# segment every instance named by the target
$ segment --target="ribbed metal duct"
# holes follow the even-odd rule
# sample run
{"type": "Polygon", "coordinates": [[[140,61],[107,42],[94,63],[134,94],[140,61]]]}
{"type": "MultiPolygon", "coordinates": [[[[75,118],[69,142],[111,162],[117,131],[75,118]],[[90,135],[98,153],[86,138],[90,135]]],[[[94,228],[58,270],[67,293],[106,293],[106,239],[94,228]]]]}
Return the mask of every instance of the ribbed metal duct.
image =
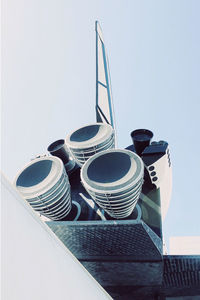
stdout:
{"type": "Polygon", "coordinates": [[[131,214],[139,198],[141,191],[143,182],[144,168],[143,162],[139,156],[131,151],[125,150],[114,149],[112,150],[107,150],[96,154],[85,163],[81,170],[81,178],[83,185],[95,202],[109,214],[112,218],[121,219],[127,217],[131,214]]]}
{"type": "Polygon", "coordinates": [[[110,149],[115,147],[115,142],[114,131],[111,125],[107,124],[99,123],[94,124],[82,127],[74,131],[66,137],[65,141],[74,158],[77,163],[81,166],[92,156],[95,154],[105,150],[110,149]]]}
{"type": "Polygon", "coordinates": [[[70,212],[71,208],[71,195],[69,181],[63,163],[60,158],[54,157],[43,157],[34,160],[24,167],[17,176],[14,182],[14,184],[20,193],[27,201],[31,205],[34,210],[47,217],[53,220],[61,220],[70,212]]]}

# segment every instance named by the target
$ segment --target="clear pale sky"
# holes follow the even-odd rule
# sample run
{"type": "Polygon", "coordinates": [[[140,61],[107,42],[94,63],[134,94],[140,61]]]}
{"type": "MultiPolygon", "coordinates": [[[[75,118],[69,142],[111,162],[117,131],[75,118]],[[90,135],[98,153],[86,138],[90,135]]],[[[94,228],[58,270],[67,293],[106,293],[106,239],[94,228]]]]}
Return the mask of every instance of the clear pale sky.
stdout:
{"type": "Polygon", "coordinates": [[[199,176],[200,160],[199,156],[200,140],[200,123],[199,119],[200,103],[200,1],[190,0],[157,1],[147,0],[96,1],[38,0],[2,0],[2,91],[2,171],[12,181],[19,170],[35,155],[46,153],[47,146],[56,139],[65,138],[70,131],[86,124],[95,122],[95,37],[94,22],[99,19],[103,32],[109,60],[119,149],[131,144],[130,131],[139,128],[147,128],[153,131],[155,140],[165,140],[169,142],[173,167],[173,192],[169,210],[163,226],[166,240],[171,236],[200,236],[199,212],[200,208],[199,186],[200,182],[199,176]]]}

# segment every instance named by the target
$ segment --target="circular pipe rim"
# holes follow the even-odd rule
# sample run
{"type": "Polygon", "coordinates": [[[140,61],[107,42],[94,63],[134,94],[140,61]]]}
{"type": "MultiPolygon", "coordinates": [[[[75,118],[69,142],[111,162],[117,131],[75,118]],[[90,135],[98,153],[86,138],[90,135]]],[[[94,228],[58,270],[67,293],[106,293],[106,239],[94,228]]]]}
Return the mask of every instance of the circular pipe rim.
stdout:
{"type": "Polygon", "coordinates": [[[133,130],[130,135],[131,135],[132,138],[134,138],[139,134],[144,134],[148,136],[150,140],[151,139],[153,138],[153,132],[148,129],[135,129],[137,130],[133,130]]]}
{"type": "Polygon", "coordinates": [[[101,143],[102,142],[114,132],[114,130],[111,125],[103,123],[97,123],[94,123],[83,126],[78,128],[66,136],[65,143],[67,144],[68,148],[79,149],[81,145],[81,148],[89,148],[101,143]],[[97,137],[97,139],[89,142],[90,139],[86,141],[82,142],[72,142],[70,141],[70,137],[76,132],[80,130],[88,127],[92,127],[93,126],[98,126],[102,128],[104,127],[105,129],[105,133],[101,136],[97,137]]]}
{"type": "Polygon", "coordinates": [[[17,175],[14,180],[14,185],[21,194],[26,198],[31,198],[36,197],[48,191],[55,185],[62,175],[64,168],[64,166],[62,160],[57,157],[53,156],[52,157],[48,156],[48,157],[37,158],[27,164],[17,175]],[[39,162],[44,160],[48,160],[53,161],[55,169],[55,173],[51,176],[54,178],[49,178],[49,180],[47,180],[49,176],[49,175],[41,182],[31,187],[22,187],[17,185],[17,181],[21,174],[29,167],[39,162]],[[58,167],[56,171],[56,166],[58,167]]]}
{"type": "MultiPolygon", "coordinates": [[[[90,190],[94,192],[99,192],[107,194],[108,192],[117,193],[121,192],[134,185],[141,179],[143,179],[144,173],[144,165],[141,159],[137,154],[133,152],[128,150],[116,149],[108,149],[110,150],[105,150],[101,152],[96,154],[87,160],[87,162],[82,166],[80,174],[81,180],[86,190],[90,190]],[[94,187],[89,184],[91,180],[88,179],[87,172],[89,166],[94,160],[100,156],[108,153],[112,153],[113,152],[118,152],[125,153],[130,156],[132,156],[132,159],[136,159],[139,163],[140,170],[138,175],[136,178],[137,169],[136,171],[131,178],[124,183],[122,187],[119,187],[115,186],[115,188],[102,188],[101,190],[96,187],[94,187]],[[85,176],[89,182],[89,183],[87,181],[86,183],[85,176]]],[[[98,183],[94,185],[98,186],[98,183]]]]}

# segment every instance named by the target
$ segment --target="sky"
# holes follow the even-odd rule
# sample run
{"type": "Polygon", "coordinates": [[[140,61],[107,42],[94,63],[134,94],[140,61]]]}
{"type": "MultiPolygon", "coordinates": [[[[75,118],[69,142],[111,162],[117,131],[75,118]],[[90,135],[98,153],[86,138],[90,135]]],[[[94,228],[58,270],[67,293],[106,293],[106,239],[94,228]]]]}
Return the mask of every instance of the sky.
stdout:
{"type": "Polygon", "coordinates": [[[157,0],[125,0],[98,1],[94,0],[77,1],[57,0],[2,0],[2,103],[1,107],[2,121],[1,170],[12,182],[19,170],[36,155],[47,153],[47,148],[50,143],[58,139],[64,139],[68,133],[77,128],[95,122],[95,20],[99,21],[102,28],[109,60],[118,142],[118,148],[124,148],[131,144],[130,131],[139,128],[147,128],[154,132],[154,140],[165,140],[169,142],[173,172],[173,190],[170,206],[163,227],[164,234],[167,244],[170,237],[177,236],[200,236],[200,223],[199,218],[200,202],[198,189],[200,160],[199,156],[200,140],[199,135],[200,123],[199,119],[200,103],[200,21],[199,16],[200,2],[193,0],[188,1],[180,0],[167,1],[157,0]]]}

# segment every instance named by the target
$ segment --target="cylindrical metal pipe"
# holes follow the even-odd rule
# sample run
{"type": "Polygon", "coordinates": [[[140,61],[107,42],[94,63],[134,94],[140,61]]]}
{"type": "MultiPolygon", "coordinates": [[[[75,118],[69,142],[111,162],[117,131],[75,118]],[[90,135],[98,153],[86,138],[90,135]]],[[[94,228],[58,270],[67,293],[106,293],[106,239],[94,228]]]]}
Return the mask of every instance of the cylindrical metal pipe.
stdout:
{"type": "Polygon", "coordinates": [[[153,136],[153,134],[150,130],[144,129],[138,129],[131,132],[131,136],[136,152],[140,157],[142,153],[147,146],[149,146],[151,140],[153,136]]]}
{"type": "Polygon", "coordinates": [[[53,220],[60,220],[69,214],[72,206],[70,186],[68,178],[63,163],[60,158],[56,157],[41,157],[43,158],[38,158],[31,162],[22,169],[15,179],[14,184],[18,190],[21,194],[34,209],[41,214],[53,220]]]}
{"type": "Polygon", "coordinates": [[[88,159],[81,169],[81,180],[85,188],[93,200],[113,218],[120,219],[128,217],[133,211],[136,205],[140,195],[143,183],[144,167],[143,161],[138,155],[131,151],[116,149],[109,149],[96,154],[88,159]]]}
{"type": "Polygon", "coordinates": [[[65,140],[66,144],[73,156],[76,162],[81,167],[89,158],[95,154],[105,150],[110,149],[115,147],[115,142],[114,131],[111,125],[102,123],[94,123],[96,124],[91,124],[77,129],[67,136],[65,140]]]}
{"type": "Polygon", "coordinates": [[[64,165],[68,163],[69,161],[69,153],[66,145],[64,139],[59,139],[61,140],[58,140],[49,145],[48,149],[47,149],[50,153],[51,155],[59,157],[59,158],[63,161],[64,165]]]}

